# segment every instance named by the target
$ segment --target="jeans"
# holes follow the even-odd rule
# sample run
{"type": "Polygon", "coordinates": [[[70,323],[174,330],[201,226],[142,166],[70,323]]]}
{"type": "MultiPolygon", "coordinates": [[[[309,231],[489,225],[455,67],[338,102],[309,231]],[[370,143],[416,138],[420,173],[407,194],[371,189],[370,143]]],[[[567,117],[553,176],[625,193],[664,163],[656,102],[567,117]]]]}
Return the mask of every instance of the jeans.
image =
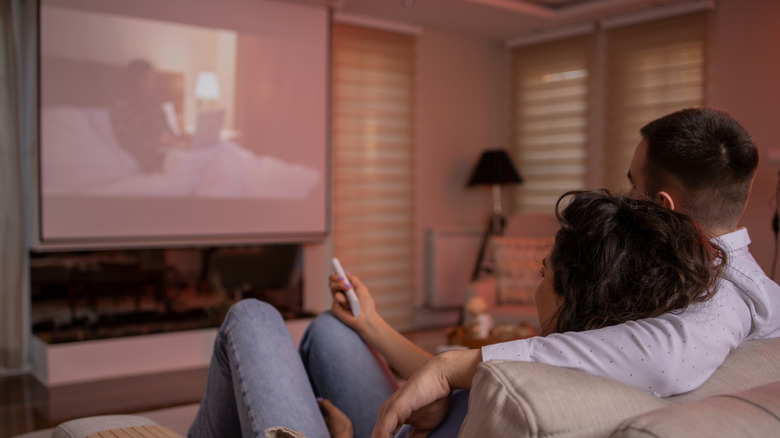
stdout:
{"type": "Polygon", "coordinates": [[[265,429],[276,426],[284,426],[304,433],[307,438],[327,438],[329,434],[316,400],[317,395],[327,398],[351,419],[357,438],[370,436],[381,405],[398,386],[387,367],[354,331],[339,321],[329,312],[322,313],[308,327],[298,352],[281,316],[271,305],[252,299],[241,301],[232,306],[218,332],[209,371],[207,387],[194,422],[188,433],[188,437],[247,437],[262,436],[265,429]]]}
{"type": "Polygon", "coordinates": [[[376,422],[381,404],[387,400],[398,387],[397,382],[382,358],[362,340],[358,334],[338,320],[330,311],[321,314],[309,325],[301,341],[300,354],[309,376],[314,391],[317,395],[329,400],[352,420],[355,438],[369,437],[376,422]]]}

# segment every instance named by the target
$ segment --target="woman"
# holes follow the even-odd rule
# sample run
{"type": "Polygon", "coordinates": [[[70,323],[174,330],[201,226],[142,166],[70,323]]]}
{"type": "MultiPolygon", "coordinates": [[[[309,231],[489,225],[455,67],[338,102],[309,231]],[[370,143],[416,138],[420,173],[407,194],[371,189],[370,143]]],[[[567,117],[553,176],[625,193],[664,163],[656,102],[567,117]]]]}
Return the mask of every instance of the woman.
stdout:
{"type": "MultiPolygon", "coordinates": [[[[389,436],[403,423],[414,424],[415,433],[434,431],[434,437],[455,435],[465,413],[467,392],[458,393],[450,407],[451,388],[469,388],[481,358],[481,350],[452,351],[433,358],[393,329],[377,314],[370,293],[355,275],[348,276],[360,301],[361,314],[354,318],[342,293],[348,286],[334,274],[329,281],[335,300],[331,311],[319,316],[306,331],[298,357],[282,321],[269,306],[256,302],[242,302],[233,307],[218,335],[206,394],[189,436],[231,436],[257,434],[271,426],[286,426],[303,432],[307,437],[330,436],[351,436],[350,419],[356,436],[389,436]],[[407,382],[400,390],[380,355],[407,382]],[[329,424],[320,416],[315,394],[329,400],[321,402],[329,424]]],[[[710,299],[726,253],[711,243],[692,219],[651,202],[611,196],[606,192],[570,192],[560,198],[555,211],[561,226],[549,255],[545,258],[542,281],[536,293],[540,322],[545,333],[569,330],[585,330],[683,309],[691,303],[710,299]]]]}

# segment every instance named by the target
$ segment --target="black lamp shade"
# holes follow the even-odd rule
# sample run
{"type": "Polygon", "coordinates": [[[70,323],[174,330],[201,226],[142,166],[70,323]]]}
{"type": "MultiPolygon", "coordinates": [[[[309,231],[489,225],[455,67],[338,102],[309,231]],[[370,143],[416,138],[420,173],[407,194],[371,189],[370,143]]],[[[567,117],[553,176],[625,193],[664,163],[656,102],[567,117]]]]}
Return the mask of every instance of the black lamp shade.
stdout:
{"type": "Polygon", "coordinates": [[[498,184],[521,183],[523,180],[515,168],[508,154],[502,149],[488,150],[483,153],[472,175],[468,185],[471,186],[482,184],[498,184]]]}

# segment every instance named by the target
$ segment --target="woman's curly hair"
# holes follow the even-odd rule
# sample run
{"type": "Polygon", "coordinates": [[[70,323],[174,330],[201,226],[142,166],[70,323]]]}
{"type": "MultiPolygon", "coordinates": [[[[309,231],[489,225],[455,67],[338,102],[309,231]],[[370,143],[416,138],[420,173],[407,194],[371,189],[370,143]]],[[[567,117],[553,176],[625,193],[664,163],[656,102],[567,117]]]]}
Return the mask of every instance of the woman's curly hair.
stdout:
{"type": "Polygon", "coordinates": [[[726,263],[726,252],[713,243],[692,218],[651,201],[611,195],[607,190],[593,191],[575,191],[564,194],[556,203],[556,215],[560,224],[549,259],[553,271],[554,291],[561,299],[561,304],[553,318],[555,332],[588,330],[684,309],[690,304],[709,300],[716,291],[715,285],[726,263]],[[569,201],[565,208],[561,209],[565,201],[569,201]]]}

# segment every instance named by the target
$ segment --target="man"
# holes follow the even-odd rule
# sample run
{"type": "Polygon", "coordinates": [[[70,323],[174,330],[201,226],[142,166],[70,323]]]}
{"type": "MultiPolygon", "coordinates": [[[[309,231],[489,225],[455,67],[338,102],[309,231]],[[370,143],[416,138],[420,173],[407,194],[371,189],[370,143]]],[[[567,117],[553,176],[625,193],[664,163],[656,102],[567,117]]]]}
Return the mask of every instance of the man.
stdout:
{"type": "Polygon", "coordinates": [[[557,334],[487,346],[480,350],[450,352],[434,357],[382,406],[373,436],[385,436],[407,420],[413,412],[447,396],[453,388],[469,388],[479,362],[499,359],[540,362],[575,369],[618,380],[659,396],[667,396],[689,391],[701,385],[723,361],[730,351],[744,340],[780,337],[780,287],[763,273],[747,248],[750,241],[746,230],[736,228],[747,201],[758,162],[757,150],[746,130],[728,114],[714,109],[696,108],[676,112],[651,122],[640,130],[642,140],[636,149],[628,174],[634,196],[646,196],[670,208],[693,216],[728,253],[727,265],[718,284],[718,291],[712,300],[692,306],[679,314],[669,313],[656,317],[585,332],[557,334]]]}
{"type": "Polygon", "coordinates": [[[119,90],[119,98],[110,108],[110,118],[114,134],[120,146],[133,155],[141,171],[145,173],[160,173],[163,169],[165,148],[185,146],[188,139],[184,136],[177,134],[166,116],[163,103],[158,100],[155,87],[155,70],[150,62],[138,58],[128,63],[123,74],[123,81],[119,90]]]}

